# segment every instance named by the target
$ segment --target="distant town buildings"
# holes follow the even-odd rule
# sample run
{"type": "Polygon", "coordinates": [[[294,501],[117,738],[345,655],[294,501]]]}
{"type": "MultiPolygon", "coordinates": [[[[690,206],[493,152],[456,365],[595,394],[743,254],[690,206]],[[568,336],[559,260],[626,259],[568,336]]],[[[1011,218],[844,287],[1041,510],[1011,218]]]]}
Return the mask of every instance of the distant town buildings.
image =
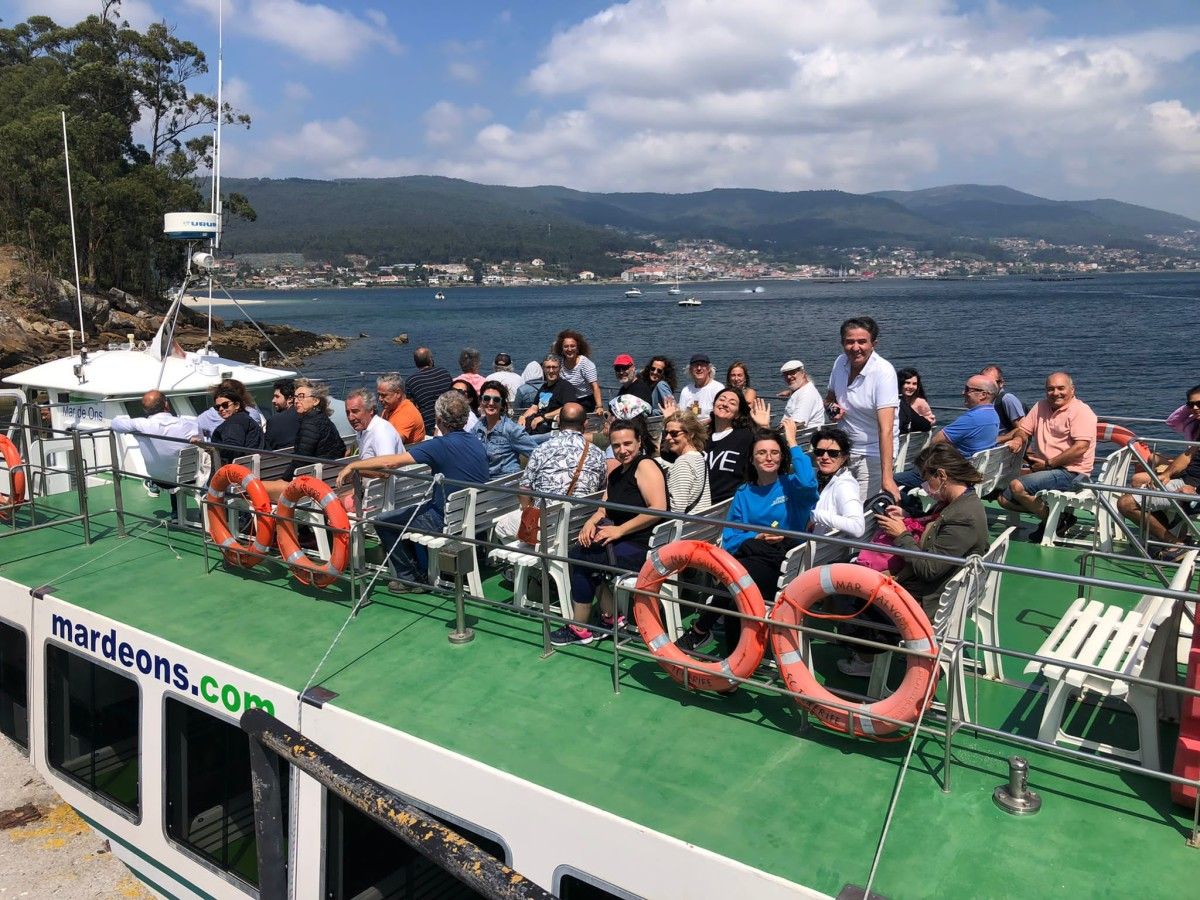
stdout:
{"type": "Polygon", "coordinates": [[[279,289],[330,287],[462,286],[476,283],[489,286],[553,285],[575,282],[653,283],[670,281],[791,279],[841,277],[947,278],[1016,275],[1082,276],[1127,271],[1200,270],[1200,231],[1177,236],[1145,235],[1146,245],[1138,249],[1055,244],[1042,240],[1007,238],[991,241],[989,257],[965,252],[945,256],[909,247],[852,247],[823,249],[821,263],[769,258],[757,249],[740,249],[709,240],[655,242],[653,250],[608,255],[622,266],[619,276],[603,280],[590,270],[572,272],[538,257],[527,261],[381,262],[358,254],[348,255],[336,265],[328,261],[311,261],[296,253],[244,254],[221,263],[221,278],[229,287],[279,289]]]}

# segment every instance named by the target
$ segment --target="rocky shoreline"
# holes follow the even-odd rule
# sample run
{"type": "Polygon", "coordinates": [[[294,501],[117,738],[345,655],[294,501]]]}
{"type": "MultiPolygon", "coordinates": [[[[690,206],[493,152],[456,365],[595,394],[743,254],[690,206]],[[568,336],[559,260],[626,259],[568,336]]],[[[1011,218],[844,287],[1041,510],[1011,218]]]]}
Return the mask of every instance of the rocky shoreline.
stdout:
{"type": "MultiPolygon", "coordinates": [[[[78,320],[73,283],[30,270],[13,247],[0,247],[0,377],[68,354],[72,340],[79,347],[78,320]]],[[[281,324],[259,324],[289,360],[285,363],[251,323],[240,320],[228,323],[213,316],[213,347],[223,357],[249,362],[257,361],[259,351],[267,351],[267,365],[293,365],[298,361],[326,351],[346,348],[350,340],[333,334],[317,334],[281,324]]],[[[83,292],[83,316],[89,348],[101,349],[112,343],[125,343],[132,334],[135,341],[149,341],[155,334],[169,305],[167,300],[145,301],[113,288],[104,294],[83,292]]],[[[176,340],[187,350],[203,348],[208,336],[207,315],[185,308],[180,311],[176,340]]]]}

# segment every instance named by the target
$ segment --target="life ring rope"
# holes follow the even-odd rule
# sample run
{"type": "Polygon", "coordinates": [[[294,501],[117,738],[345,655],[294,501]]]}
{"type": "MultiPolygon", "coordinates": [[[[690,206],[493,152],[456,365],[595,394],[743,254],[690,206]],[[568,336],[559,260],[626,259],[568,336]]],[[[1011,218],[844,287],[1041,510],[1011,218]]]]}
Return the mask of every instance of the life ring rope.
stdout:
{"type": "Polygon", "coordinates": [[[909,593],[888,575],[850,564],[840,563],[809,569],[787,585],[772,611],[771,646],[784,682],[800,704],[829,729],[883,741],[907,740],[911,731],[892,738],[888,735],[918,722],[930,703],[940,671],[935,633],[926,615],[909,593]],[[898,626],[905,649],[917,652],[907,655],[907,668],[903,682],[892,695],[870,703],[848,704],[821,684],[807,667],[802,650],[801,627],[806,616],[844,620],[854,617],[811,613],[811,607],[832,594],[857,596],[867,601],[859,614],[871,606],[879,606],[898,626]]]}
{"type": "Polygon", "coordinates": [[[219,468],[210,481],[206,497],[208,530],[229,564],[251,568],[263,561],[273,545],[276,527],[271,514],[271,501],[263,483],[245,466],[229,464],[219,468]],[[240,489],[250,501],[255,528],[253,542],[240,542],[231,532],[227,521],[228,501],[235,488],[240,489]]]}
{"type": "Polygon", "coordinates": [[[765,653],[767,629],[764,604],[759,589],[745,568],[727,551],[703,541],[679,540],[650,552],[639,573],[634,593],[633,614],[643,640],[664,670],[677,682],[689,689],[729,693],[755,672],[765,653]],[[754,617],[743,621],[737,646],[729,657],[716,661],[702,661],[691,656],[674,644],[666,633],[659,607],[659,593],[662,586],[673,574],[687,568],[699,568],[719,578],[730,593],[739,612],[754,617]]]}
{"type": "Polygon", "coordinates": [[[279,500],[277,509],[278,521],[276,539],[280,553],[297,580],[321,588],[331,585],[346,569],[349,559],[349,519],[332,488],[313,476],[297,476],[288,486],[279,500]],[[332,533],[330,560],[321,563],[312,560],[299,544],[294,517],[296,505],[305,498],[315,501],[321,508],[327,527],[332,533]]]}

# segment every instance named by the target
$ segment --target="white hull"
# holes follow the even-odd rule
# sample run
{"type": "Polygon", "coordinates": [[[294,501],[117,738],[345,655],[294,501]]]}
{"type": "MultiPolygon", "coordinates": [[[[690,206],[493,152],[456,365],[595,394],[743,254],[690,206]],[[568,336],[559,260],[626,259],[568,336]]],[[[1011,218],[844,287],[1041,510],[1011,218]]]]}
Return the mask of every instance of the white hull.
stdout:
{"type": "MultiPolygon", "coordinates": [[[[390,788],[503,844],[508,863],[533,881],[556,892],[561,876],[583,874],[636,896],[712,898],[739,896],[767,899],[825,896],[528,782],[431,743],[336,708],[299,706],[295,691],[51,597],[33,601],[26,585],[0,578],[0,617],[29,635],[30,757],[37,769],[63,798],[112,842],[113,850],[158,894],[185,897],[246,898],[250,886],[167,837],[164,733],[166,699],[180,701],[233,725],[248,693],[271,705],[277,718],[390,788]],[[98,665],[136,678],[140,696],[139,768],[140,810],[136,817],[109,804],[48,764],[46,745],[47,712],[46,647],[58,647],[98,665]],[[104,636],[116,628],[117,640],[186,668],[191,682],[182,690],[62,638],[64,617],[87,644],[93,631],[104,636]],[[194,681],[201,672],[213,680],[202,692],[194,681]]],[[[324,791],[315,780],[297,776],[290,779],[292,898],[323,897],[324,791]]]]}

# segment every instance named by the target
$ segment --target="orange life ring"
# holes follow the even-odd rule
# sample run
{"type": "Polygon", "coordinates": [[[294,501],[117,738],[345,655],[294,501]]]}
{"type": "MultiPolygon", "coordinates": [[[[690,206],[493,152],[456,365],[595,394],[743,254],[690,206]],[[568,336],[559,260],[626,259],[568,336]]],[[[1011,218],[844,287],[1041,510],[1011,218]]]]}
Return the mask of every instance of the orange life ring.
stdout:
{"type": "Polygon", "coordinates": [[[765,618],[765,606],[759,590],[745,568],[727,551],[707,543],[693,540],[681,540],[652,551],[639,573],[636,588],[638,592],[634,603],[633,612],[640,634],[650,650],[673,679],[688,688],[726,693],[736,690],[739,679],[748,678],[757,668],[765,653],[767,627],[763,622],[743,621],[737,646],[727,659],[715,662],[694,659],[676,646],[665,633],[657,596],[662,585],[672,574],[686,568],[699,568],[719,578],[730,591],[740,612],[765,618]],[[689,663],[692,668],[684,668],[680,663],[689,663]]]}
{"type": "MultiPolygon", "coordinates": [[[[907,669],[900,687],[889,697],[851,709],[819,683],[803,661],[800,632],[788,627],[771,627],[771,643],[781,674],[788,689],[804,696],[797,701],[831,729],[860,736],[881,737],[897,731],[899,726],[878,716],[910,723],[917,721],[926,695],[932,697],[931,678],[936,682],[939,670],[932,658],[907,655],[907,669]],[[834,706],[822,701],[832,701],[843,705],[834,706]]],[[[811,607],[825,597],[836,594],[855,596],[883,610],[898,625],[905,648],[936,653],[932,626],[918,602],[889,576],[868,568],[846,563],[836,563],[808,570],[792,581],[779,596],[770,618],[782,625],[802,625],[805,615],[822,618],[850,619],[854,616],[828,616],[809,612],[811,607]]]]}
{"type": "Polygon", "coordinates": [[[338,575],[345,570],[349,557],[349,520],[334,491],[319,479],[311,476],[298,476],[289,483],[278,503],[278,524],[276,538],[280,553],[296,578],[303,583],[323,588],[333,583],[338,575]],[[294,518],[294,505],[305,496],[313,499],[321,506],[328,526],[333,529],[331,559],[323,565],[310,559],[298,543],[294,518]]]}
{"type": "Polygon", "coordinates": [[[1142,442],[1135,440],[1135,434],[1129,429],[1122,426],[1103,423],[1097,423],[1097,441],[1109,441],[1117,444],[1122,447],[1128,446],[1133,440],[1133,449],[1143,460],[1149,462],[1151,456],[1151,452],[1148,446],[1142,442]]]}
{"type": "Polygon", "coordinates": [[[221,547],[226,563],[250,568],[262,561],[274,542],[275,522],[271,515],[272,503],[263,483],[245,466],[229,464],[220,468],[211,478],[206,499],[208,532],[221,547]],[[231,487],[236,485],[242,489],[252,504],[255,523],[255,538],[252,544],[239,541],[232,535],[228,526],[226,503],[231,487]]]}
{"type": "Polygon", "coordinates": [[[11,496],[0,494],[0,520],[7,521],[11,510],[25,502],[25,491],[26,487],[24,465],[19,452],[14,443],[7,436],[0,435],[0,452],[3,456],[5,465],[9,472],[11,496]]]}

